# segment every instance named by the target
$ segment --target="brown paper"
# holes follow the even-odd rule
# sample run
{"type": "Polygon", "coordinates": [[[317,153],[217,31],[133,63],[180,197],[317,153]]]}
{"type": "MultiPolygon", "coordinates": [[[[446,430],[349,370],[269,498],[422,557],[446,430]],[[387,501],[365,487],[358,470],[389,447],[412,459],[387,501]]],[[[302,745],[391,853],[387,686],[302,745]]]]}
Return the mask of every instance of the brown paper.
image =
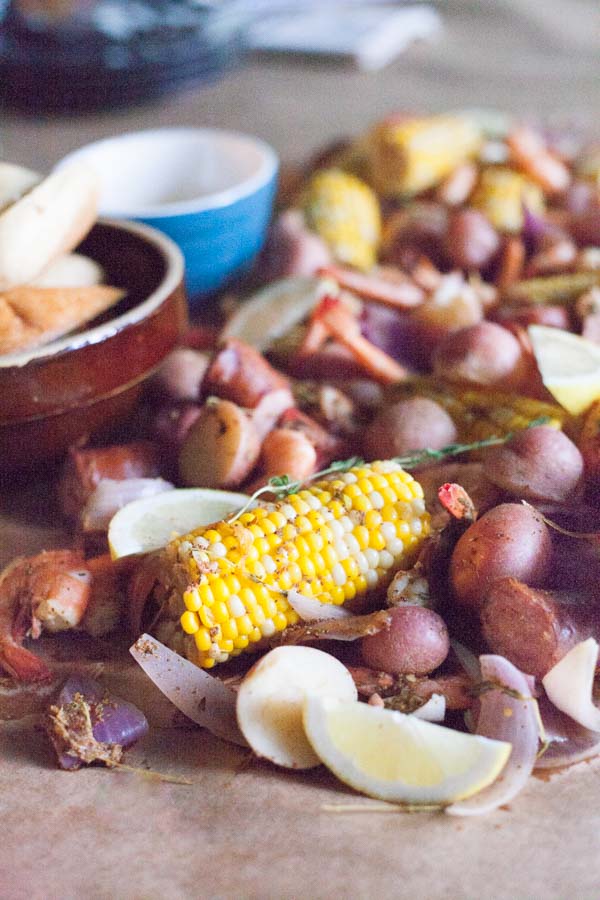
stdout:
{"type": "MultiPolygon", "coordinates": [[[[164,783],[150,775],[97,768],[64,773],[56,768],[48,742],[35,717],[0,725],[0,897],[4,900],[113,900],[161,900],[173,898],[410,898],[414,900],[450,900],[478,898],[498,900],[593,900],[600,896],[600,761],[583,763],[543,781],[534,777],[508,808],[477,819],[455,819],[440,813],[369,812],[374,802],[349,790],[322,768],[299,773],[278,769],[196,728],[153,728],[147,739],[124,756],[127,764],[191,780],[191,785],[164,783]]],[[[16,553],[30,553],[64,539],[44,516],[39,487],[22,495],[20,504],[5,499],[0,520],[1,563],[16,553]]],[[[120,686],[139,684],[139,668],[121,656],[120,686]]]]}

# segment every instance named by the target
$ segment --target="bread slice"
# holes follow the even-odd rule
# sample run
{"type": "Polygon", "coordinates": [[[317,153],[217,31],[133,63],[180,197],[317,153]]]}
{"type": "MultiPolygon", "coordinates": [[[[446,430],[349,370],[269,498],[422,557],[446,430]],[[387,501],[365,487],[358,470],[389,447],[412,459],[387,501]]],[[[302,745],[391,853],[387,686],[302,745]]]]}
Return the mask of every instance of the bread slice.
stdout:
{"type": "Polygon", "coordinates": [[[41,175],[23,167],[10,163],[1,161],[0,164],[0,212],[2,212],[22,197],[36,185],[41,181],[41,175]]]}
{"type": "Polygon", "coordinates": [[[104,285],[96,285],[89,287],[55,288],[44,288],[28,286],[18,287],[0,294],[0,355],[33,348],[47,343],[87,323],[119,301],[126,294],[122,289],[104,285]]]}
{"type": "Polygon", "coordinates": [[[80,164],[73,164],[53,173],[0,212],[0,290],[5,291],[19,285],[30,283],[57,257],[74,249],[88,232],[96,220],[99,189],[96,174],[87,167],[80,164]]]}
{"type": "Polygon", "coordinates": [[[104,279],[104,272],[100,264],[88,257],[77,253],[61,255],[56,259],[32,282],[32,286],[50,288],[79,287],[89,287],[103,283],[104,279]]]}

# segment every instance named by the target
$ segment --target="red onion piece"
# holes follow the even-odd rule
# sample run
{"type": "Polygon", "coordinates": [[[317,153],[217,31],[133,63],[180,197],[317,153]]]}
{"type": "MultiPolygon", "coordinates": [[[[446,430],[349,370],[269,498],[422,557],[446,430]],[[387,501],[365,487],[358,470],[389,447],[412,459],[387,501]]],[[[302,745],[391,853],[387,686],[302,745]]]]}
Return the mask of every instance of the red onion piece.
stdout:
{"type": "Polygon", "coordinates": [[[238,727],[236,717],[236,694],[218,679],[174,652],[147,634],[143,634],[130,648],[130,653],[148,676],[165,696],[190,719],[219,737],[242,746],[248,746],[238,727]]]}
{"type": "Polygon", "coordinates": [[[549,242],[565,237],[565,231],[555,224],[547,220],[541,215],[524,206],[523,209],[523,237],[532,250],[539,250],[544,243],[549,242]]]}
{"type": "Polygon", "coordinates": [[[74,701],[87,707],[92,728],[93,741],[84,748],[93,754],[92,743],[97,742],[99,751],[93,759],[77,753],[80,743],[81,733],[75,734],[72,746],[67,750],[64,743],[55,743],[60,766],[65,769],[75,769],[81,767],[82,763],[97,760],[106,761],[105,749],[116,748],[120,754],[120,748],[129,747],[148,733],[148,723],[145,716],[137,707],[117,696],[109,695],[104,687],[96,681],[84,675],[73,675],[65,682],[55,705],[60,708],[69,707],[74,701]]]}
{"type": "Polygon", "coordinates": [[[466,816],[485,814],[510,801],[525,785],[536,762],[539,737],[539,721],[536,700],[531,696],[530,683],[525,675],[503,657],[495,655],[482,655],[480,659],[482,678],[486,681],[496,682],[510,690],[515,691],[527,699],[518,699],[499,689],[488,690],[480,696],[480,709],[476,732],[485,737],[511,742],[512,751],[505,768],[493,784],[474,796],[453,804],[446,809],[448,814],[466,816]]]}
{"type": "Polygon", "coordinates": [[[567,766],[591,758],[600,754],[600,733],[589,730],[581,726],[568,716],[561,712],[545,697],[541,697],[539,701],[540,712],[545,732],[545,736],[549,745],[542,755],[537,759],[534,768],[547,770],[567,766]]]}
{"type": "Polygon", "coordinates": [[[410,715],[431,722],[443,722],[446,712],[446,699],[444,695],[435,692],[422,706],[413,711],[410,715]]]}

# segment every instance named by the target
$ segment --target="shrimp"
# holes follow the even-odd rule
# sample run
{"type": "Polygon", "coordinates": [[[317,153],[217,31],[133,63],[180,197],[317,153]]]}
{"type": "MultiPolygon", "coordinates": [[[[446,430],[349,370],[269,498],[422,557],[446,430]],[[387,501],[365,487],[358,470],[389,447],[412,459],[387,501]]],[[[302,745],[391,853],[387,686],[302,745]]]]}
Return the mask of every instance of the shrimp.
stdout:
{"type": "Polygon", "coordinates": [[[338,299],[326,297],[318,307],[318,318],[325,326],[333,338],[352,353],[355,359],[368,374],[377,381],[383,384],[390,384],[406,379],[408,371],[390,356],[361,335],[359,323],[338,299]]]}
{"type": "Polygon", "coordinates": [[[36,639],[43,629],[54,632],[70,629],[79,624],[87,608],[91,591],[91,574],[81,554],[70,550],[55,550],[41,553],[31,558],[20,557],[13,561],[0,575],[0,665],[18,680],[28,682],[46,681],[53,677],[50,669],[36,655],[22,647],[22,642],[27,634],[36,639]]]}
{"type": "Polygon", "coordinates": [[[302,480],[310,476],[316,470],[317,452],[313,444],[303,432],[285,428],[277,428],[270,432],[263,443],[262,450],[262,458],[267,478],[283,473],[288,474],[292,480],[302,480]]]}
{"type": "Polygon", "coordinates": [[[524,126],[513,129],[506,139],[513,160],[521,170],[540,185],[546,193],[560,193],[568,188],[571,180],[568,168],[548,150],[541,136],[532,129],[524,126]]]}

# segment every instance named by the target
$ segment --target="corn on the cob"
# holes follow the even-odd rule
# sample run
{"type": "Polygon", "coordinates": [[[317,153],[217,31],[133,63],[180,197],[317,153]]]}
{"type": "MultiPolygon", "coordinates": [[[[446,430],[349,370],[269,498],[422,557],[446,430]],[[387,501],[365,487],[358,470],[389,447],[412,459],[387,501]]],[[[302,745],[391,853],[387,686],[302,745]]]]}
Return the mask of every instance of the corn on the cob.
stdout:
{"type": "Polygon", "coordinates": [[[477,187],[471,199],[471,205],[484,213],[495,227],[504,232],[518,232],[522,229],[524,218],[523,208],[526,207],[533,212],[542,212],[544,208],[543,194],[539,186],[526,177],[506,167],[491,167],[483,170],[477,187]]]}
{"type": "Polygon", "coordinates": [[[531,398],[488,389],[468,389],[445,383],[437,379],[422,377],[394,385],[390,390],[389,397],[394,402],[414,396],[424,396],[437,402],[448,412],[457,428],[460,441],[474,442],[495,436],[501,436],[527,427],[534,421],[543,417],[548,419],[547,424],[561,429],[569,417],[561,406],[531,398]]]}
{"type": "Polygon", "coordinates": [[[378,199],[370,187],[354,175],[335,169],[325,169],[316,173],[309,182],[305,198],[305,209],[308,225],[318,233],[329,246],[338,260],[361,269],[368,269],[374,265],[381,235],[381,219],[378,199]]]}
{"type": "Polygon", "coordinates": [[[355,468],[346,473],[332,476],[276,503],[260,506],[242,514],[238,520],[201,528],[173,541],[166,549],[167,569],[172,573],[171,616],[178,614],[185,637],[173,628],[167,641],[199,666],[207,668],[233,657],[299,620],[285,595],[292,588],[325,604],[339,605],[386,588],[396,568],[410,564],[429,529],[429,516],[425,509],[422,487],[396,463],[386,461],[355,468]]]}
{"type": "Polygon", "coordinates": [[[369,136],[369,160],[370,180],[378,192],[388,197],[413,195],[438,184],[459,165],[476,154],[481,144],[481,134],[474,122],[466,117],[456,116],[438,116],[424,119],[385,120],[374,127],[369,136]]]}

